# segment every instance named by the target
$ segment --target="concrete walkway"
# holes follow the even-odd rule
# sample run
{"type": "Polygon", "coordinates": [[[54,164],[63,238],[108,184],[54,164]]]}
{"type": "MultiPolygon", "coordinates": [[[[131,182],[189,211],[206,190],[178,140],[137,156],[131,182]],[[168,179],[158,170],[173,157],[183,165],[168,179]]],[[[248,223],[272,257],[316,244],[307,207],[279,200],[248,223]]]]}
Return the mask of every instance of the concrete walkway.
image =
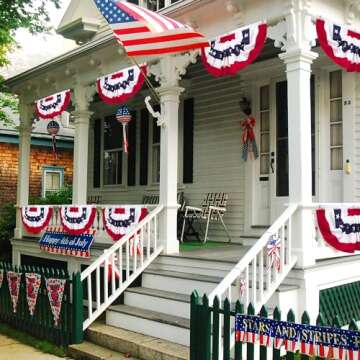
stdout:
{"type": "Polygon", "coordinates": [[[45,354],[29,346],[22,344],[15,340],[3,335],[0,335],[0,360],[55,360],[64,359],[59,357],[48,354],[45,354]]]}

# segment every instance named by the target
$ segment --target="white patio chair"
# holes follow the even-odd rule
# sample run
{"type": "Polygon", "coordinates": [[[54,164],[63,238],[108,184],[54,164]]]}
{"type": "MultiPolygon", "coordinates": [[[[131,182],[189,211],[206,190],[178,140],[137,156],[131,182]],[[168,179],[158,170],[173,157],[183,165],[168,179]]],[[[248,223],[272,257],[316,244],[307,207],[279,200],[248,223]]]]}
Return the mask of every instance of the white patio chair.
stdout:
{"type": "Polygon", "coordinates": [[[204,238],[204,244],[207,240],[209,227],[210,222],[220,222],[224,229],[230,242],[231,242],[231,238],[223,219],[226,212],[226,208],[228,197],[228,193],[208,193],[205,198],[200,208],[191,206],[186,206],[184,216],[181,237],[180,241],[183,242],[184,234],[187,236],[196,236],[197,240],[200,241],[199,234],[194,227],[194,223],[198,222],[201,228],[203,222],[206,221],[206,226],[204,238]]]}

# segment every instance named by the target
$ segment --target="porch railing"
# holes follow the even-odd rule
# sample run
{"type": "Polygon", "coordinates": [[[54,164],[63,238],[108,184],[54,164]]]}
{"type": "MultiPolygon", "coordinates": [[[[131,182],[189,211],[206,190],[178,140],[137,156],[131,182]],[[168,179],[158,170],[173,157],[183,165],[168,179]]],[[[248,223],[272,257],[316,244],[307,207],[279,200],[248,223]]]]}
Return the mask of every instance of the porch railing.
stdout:
{"type": "Polygon", "coordinates": [[[161,253],[163,249],[158,240],[158,227],[159,217],[163,209],[163,205],[159,205],[147,216],[128,234],[108,249],[89,266],[86,270],[81,273],[81,281],[87,297],[88,311],[83,324],[83,330],[87,329],[90,324],[97,319],[144,270],[161,253]]]}
{"type": "Polygon", "coordinates": [[[244,299],[243,303],[246,307],[250,302],[254,305],[256,312],[260,311],[261,306],[267,302],[286,276],[296,263],[296,259],[292,253],[292,240],[291,227],[292,217],[299,206],[295,204],[288,207],[284,212],[241,259],[215,289],[209,294],[209,302],[211,306],[216,296],[220,301],[226,296],[229,300],[240,297],[244,299]],[[279,270],[276,269],[268,253],[269,249],[267,247],[271,237],[280,241],[279,246],[279,270]],[[234,292],[235,296],[231,296],[234,292]]]}

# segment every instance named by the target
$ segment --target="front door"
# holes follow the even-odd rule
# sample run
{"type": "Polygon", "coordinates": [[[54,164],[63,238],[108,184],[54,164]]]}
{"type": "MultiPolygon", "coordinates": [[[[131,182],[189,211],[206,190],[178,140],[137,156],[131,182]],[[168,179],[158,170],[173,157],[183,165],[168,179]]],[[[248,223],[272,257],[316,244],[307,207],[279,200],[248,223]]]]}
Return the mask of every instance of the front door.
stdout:
{"type": "MultiPolygon", "coordinates": [[[[259,150],[260,156],[254,165],[253,173],[255,178],[253,190],[253,199],[252,226],[269,226],[284,211],[289,201],[289,178],[288,137],[288,127],[287,84],[286,80],[273,81],[270,85],[263,85],[258,88],[258,128],[259,150]]],[[[315,113],[314,80],[312,77],[311,84],[311,99],[312,135],[312,171],[313,196],[315,191],[315,113]]]]}

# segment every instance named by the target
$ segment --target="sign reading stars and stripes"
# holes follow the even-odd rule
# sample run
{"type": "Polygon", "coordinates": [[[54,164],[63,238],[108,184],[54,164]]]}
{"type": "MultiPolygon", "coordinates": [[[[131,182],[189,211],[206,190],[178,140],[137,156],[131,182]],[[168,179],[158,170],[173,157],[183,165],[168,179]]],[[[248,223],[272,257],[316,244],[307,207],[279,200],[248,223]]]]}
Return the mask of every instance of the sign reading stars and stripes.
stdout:
{"type": "Polygon", "coordinates": [[[287,351],[292,352],[298,351],[302,354],[310,356],[319,356],[323,358],[342,359],[360,359],[360,332],[322,326],[317,326],[274,320],[257,316],[237,314],[235,322],[235,329],[236,341],[251,343],[258,343],[263,346],[274,347],[279,350],[283,345],[287,351]]]}
{"type": "Polygon", "coordinates": [[[145,8],[133,4],[129,2],[114,0],[95,0],[96,5],[111,27],[119,43],[124,46],[126,51],[129,56],[148,56],[183,52],[194,49],[201,48],[208,46],[208,42],[203,35],[195,31],[189,26],[167,17],[156,13],[145,8]]]}

